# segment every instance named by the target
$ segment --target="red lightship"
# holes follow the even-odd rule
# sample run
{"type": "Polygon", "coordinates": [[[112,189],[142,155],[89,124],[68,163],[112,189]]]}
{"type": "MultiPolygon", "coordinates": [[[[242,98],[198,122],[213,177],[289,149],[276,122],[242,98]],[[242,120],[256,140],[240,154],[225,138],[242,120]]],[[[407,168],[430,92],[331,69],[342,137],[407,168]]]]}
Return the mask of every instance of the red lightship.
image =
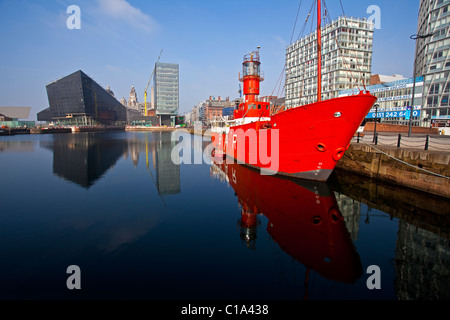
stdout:
{"type": "MultiPolygon", "coordinates": [[[[277,174],[311,180],[326,181],[348,148],[352,138],[367,114],[378,99],[365,90],[356,95],[321,101],[321,86],[318,86],[318,93],[317,102],[296,107],[272,114],[269,102],[259,101],[260,82],[264,80],[261,76],[259,50],[244,56],[242,75],[239,80],[243,82],[243,91],[245,99],[234,112],[232,117],[216,119],[212,122],[211,130],[212,134],[212,142],[215,156],[227,155],[240,162],[270,174],[277,174]]],[[[320,1],[318,1],[318,69],[318,83],[321,83],[321,68],[320,1]]]]}

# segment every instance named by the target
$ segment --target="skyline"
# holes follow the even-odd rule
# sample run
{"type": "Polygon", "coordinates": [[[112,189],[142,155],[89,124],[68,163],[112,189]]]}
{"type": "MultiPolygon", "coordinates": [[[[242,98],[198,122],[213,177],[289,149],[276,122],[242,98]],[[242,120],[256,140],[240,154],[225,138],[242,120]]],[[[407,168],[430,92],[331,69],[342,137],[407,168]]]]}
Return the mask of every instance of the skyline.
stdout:
{"type": "MultiPolygon", "coordinates": [[[[2,16],[0,38],[3,44],[0,67],[1,73],[0,106],[31,106],[30,120],[36,120],[36,114],[49,106],[45,86],[80,69],[105,88],[109,85],[118,101],[123,97],[128,100],[130,89],[134,85],[140,102],[144,102],[144,92],[159,54],[163,50],[160,62],[180,64],[180,115],[188,112],[196,105],[210,96],[233,99],[239,97],[238,73],[241,69],[242,57],[259,46],[265,79],[261,86],[261,95],[278,94],[278,82],[285,63],[285,52],[292,36],[293,42],[297,39],[313,0],[302,1],[301,11],[294,31],[294,24],[300,1],[279,1],[275,4],[268,1],[247,0],[243,1],[231,0],[222,2],[198,0],[186,2],[180,0],[166,1],[132,1],[118,0],[72,1],[56,0],[43,3],[25,0],[5,0],[0,2],[2,16]],[[67,29],[67,21],[71,14],[67,13],[67,8],[72,5],[80,7],[81,29],[67,29]]],[[[412,78],[415,44],[409,37],[417,32],[417,21],[419,1],[355,0],[341,0],[346,16],[368,18],[372,15],[366,11],[372,5],[379,6],[381,14],[381,28],[375,30],[373,47],[372,74],[399,74],[412,78]]],[[[332,21],[343,13],[339,2],[331,1],[327,6],[332,21]]],[[[305,35],[315,30],[308,24],[305,35]]]]}

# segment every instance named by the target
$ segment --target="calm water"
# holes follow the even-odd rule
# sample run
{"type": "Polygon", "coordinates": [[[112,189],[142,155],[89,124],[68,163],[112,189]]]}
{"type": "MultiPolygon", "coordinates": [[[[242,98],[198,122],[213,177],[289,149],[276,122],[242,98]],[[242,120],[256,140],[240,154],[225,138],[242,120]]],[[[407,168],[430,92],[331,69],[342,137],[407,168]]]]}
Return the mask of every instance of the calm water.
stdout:
{"type": "MultiPolygon", "coordinates": [[[[45,135],[20,135],[0,138],[0,299],[153,299],[338,300],[450,299],[450,245],[449,202],[424,194],[379,184],[337,170],[327,184],[309,183],[264,176],[245,167],[220,162],[176,165],[171,161],[171,151],[177,143],[171,141],[171,133],[128,132],[45,135]],[[69,265],[78,265],[81,271],[81,290],[69,290],[66,285],[69,265]],[[367,283],[375,283],[377,273],[381,289],[369,289],[367,283]],[[368,272],[368,266],[379,266],[379,273],[368,272]]],[[[182,133],[185,144],[182,155],[198,160],[208,142],[182,133]]]]}

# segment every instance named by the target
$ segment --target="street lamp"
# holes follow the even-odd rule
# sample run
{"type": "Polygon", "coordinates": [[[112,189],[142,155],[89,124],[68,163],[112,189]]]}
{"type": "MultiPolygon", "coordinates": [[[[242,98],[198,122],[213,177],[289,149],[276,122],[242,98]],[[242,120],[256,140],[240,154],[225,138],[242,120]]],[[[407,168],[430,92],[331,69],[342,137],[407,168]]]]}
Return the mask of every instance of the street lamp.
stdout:
{"type": "MultiPolygon", "coordinates": [[[[417,42],[416,44],[416,48],[414,60],[414,64],[413,69],[414,69],[413,74],[413,86],[411,102],[411,108],[409,116],[409,122],[408,137],[410,137],[411,136],[412,122],[413,111],[415,94],[416,76],[416,68],[417,48],[417,42]]],[[[434,35],[434,33],[429,33],[431,34],[421,35],[417,34],[409,36],[411,37],[409,38],[413,40],[422,39],[426,39],[424,38],[430,37],[434,35]]]]}
{"type": "Polygon", "coordinates": [[[374,128],[373,143],[375,143],[376,139],[376,132],[377,116],[377,112],[379,105],[380,104],[376,104],[374,105],[375,109],[375,121],[374,128]]]}

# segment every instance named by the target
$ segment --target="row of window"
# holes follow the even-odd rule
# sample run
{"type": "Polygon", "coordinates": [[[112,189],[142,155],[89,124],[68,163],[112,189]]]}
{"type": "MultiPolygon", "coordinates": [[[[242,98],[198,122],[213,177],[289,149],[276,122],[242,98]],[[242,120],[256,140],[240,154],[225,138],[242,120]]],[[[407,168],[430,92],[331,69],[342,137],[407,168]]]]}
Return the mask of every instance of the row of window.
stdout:
{"type": "Polygon", "coordinates": [[[429,117],[427,116],[430,115],[433,117],[437,117],[441,116],[441,117],[450,115],[450,109],[446,108],[433,108],[435,109],[426,110],[425,117],[429,117]]]}
{"type": "Polygon", "coordinates": [[[446,16],[439,17],[438,19],[432,22],[431,22],[430,26],[431,30],[433,30],[441,26],[445,26],[446,24],[450,22],[450,16],[446,15],[446,16]]]}
{"type": "Polygon", "coordinates": [[[425,83],[436,82],[443,80],[447,80],[449,77],[449,71],[445,71],[447,72],[440,72],[428,74],[425,75],[424,78],[425,83]]]}
{"type": "Polygon", "coordinates": [[[442,7],[438,10],[433,11],[432,17],[434,18],[440,15],[446,14],[446,13],[450,11],[450,9],[449,11],[450,6],[444,6],[442,7]]]}
{"type": "Polygon", "coordinates": [[[427,107],[445,106],[449,106],[449,95],[443,95],[439,105],[439,96],[434,96],[428,97],[427,102],[427,107]]]}
{"type": "Polygon", "coordinates": [[[438,83],[430,85],[429,92],[427,92],[431,95],[432,94],[439,94],[442,87],[444,89],[443,92],[446,93],[450,92],[450,83],[445,84],[445,87],[444,86],[444,84],[439,84],[438,83]]]}
{"type": "MultiPolygon", "coordinates": [[[[437,69],[442,69],[442,63],[436,63],[438,64],[431,65],[429,69],[430,71],[439,70],[437,69]]],[[[449,61],[444,64],[444,68],[446,68],[450,67],[450,61],[449,61]]]]}

